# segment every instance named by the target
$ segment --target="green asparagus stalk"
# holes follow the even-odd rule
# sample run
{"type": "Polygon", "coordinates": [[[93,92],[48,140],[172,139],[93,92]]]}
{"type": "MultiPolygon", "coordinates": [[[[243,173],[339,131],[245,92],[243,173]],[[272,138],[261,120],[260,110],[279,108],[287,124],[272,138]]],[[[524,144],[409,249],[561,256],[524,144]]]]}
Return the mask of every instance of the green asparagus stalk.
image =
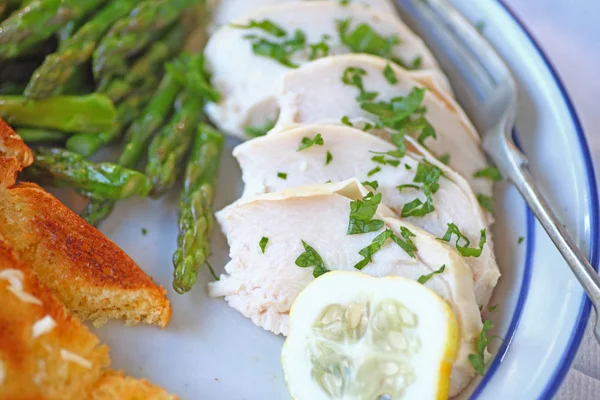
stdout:
{"type": "Polygon", "coordinates": [[[166,28],[175,22],[181,15],[184,9],[194,4],[198,0],[144,0],[127,16],[116,22],[99,44],[93,55],[93,67],[94,75],[98,78],[104,75],[123,75],[127,69],[126,59],[144,48],[160,34],[166,28]]]}
{"type": "Polygon", "coordinates": [[[183,54],[176,59],[166,65],[167,72],[173,76],[175,80],[183,86],[191,93],[203,98],[207,101],[218,102],[220,98],[220,94],[210,83],[210,77],[205,65],[205,58],[200,54],[183,54]]]}
{"type": "Polygon", "coordinates": [[[45,40],[55,33],[64,25],[71,21],[76,20],[104,2],[104,0],[36,0],[12,15],[0,24],[0,59],[14,58],[25,53],[37,44],[45,40]]]}
{"type": "Polygon", "coordinates": [[[127,169],[112,163],[95,163],[88,161],[79,155],[60,148],[45,148],[41,147],[34,150],[35,160],[34,165],[26,170],[26,175],[49,184],[61,187],[68,186],[86,194],[90,198],[106,200],[121,200],[135,196],[146,197],[150,192],[152,185],[149,179],[144,175],[136,171],[127,169]]]}
{"type": "Polygon", "coordinates": [[[119,136],[139,114],[141,110],[148,101],[152,93],[149,90],[144,92],[136,92],[120,103],[117,107],[117,122],[115,128],[95,135],[83,133],[72,135],[66,142],[65,146],[67,150],[75,152],[87,158],[96,153],[102,147],[116,140],[119,136]]]}
{"type": "Polygon", "coordinates": [[[135,120],[126,133],[126,145],[119,159],[118,164],[128,168],[135,168],[151,138],[157,130],[164,122],[172,109],[175,100],[181,89],[181,86],[175,82],[169,74],[165,74],[154,96],[140,116],[135,120]]]}
{"type": "Polygon", "coordinates": [[[118,0],[108,4],[80,28],[75,33],[72,37],[65,40],[60,46],[60,50],[47,56],[44,62],[34,73],[25,92],[25,97],[33,99],[42,99],[51,96],[57,88],[68,81],[80,65],[89,60],[98,42],[109,29],[115,21],[128,14],[137,4],[139,0],[118,0]]]}
{"type": "MultiPolygon", "coordinates": [[[[129,128],[126,135],[126,144],[117,164],[127,168],[135,168],[143,154],[144,149],[158,128],[163,124],[171,110],[174,102],[181,88],[172,78],[169,74],[165,74],[158,89],[150,102],[145,109],[129,128]]],[[[85,219],[92,225],[96,225],[106,218],[111,212],[114,207],[115,203],[107,201],[103,202],[99,202],[92,199],[88,206],[81,215],[85,219]]]]}
{"type": "Polygon", "coordinates": [[[22,138],[22,140],[28,144],[50,143],[59,142],[64,142],[69,136],[67,133],[43,129],[27,128],[17,128],[16,131],[18,135],[22,138]]]}
{"type": "Polygon", "coordinates": [[[156,77],[161,75],[163,71],[165,63],[175,55],[179,53],[183,46],[185,38],[185,34],[184,29],[180,26],[175,26],[168,32],[164,38],[158,41],[154,42],[145,54],[138,58],[123,79],[102,79],[97,90],[108,95],[116,104],[133,90],[143,90],[156,88],[158,83],[156,77]]]}
{"type": "Polygon", "coordinates": [[[193,140],[194,133],[199,123],[203,102],[202,98],[189,95],[185,90],[178,98],[175,104],[175,111],[169,123],[162,128],[152,141],[148,151],[148,163],[146,169],[146,175],[153,181],[153,190],[152,195],[156,197],[160,196],[173,187],[188,150],[193,140]]]}
{"type": "Polygon", "coordinates": [[[173,286],[178,293],[182,294],[190,290],[197,280],[198,268],[204,263],[210,254],[209,237],[214,225],[214,218],[212,208],[220,157],[224,141],[223,135],[206,124],[201,124],[198,128],[192,151],[185,172],[185,185],[180,200],[178,247],[173,257],[173,263],[175,268],[173,286]]]}
{"type": "Polygon", "coordinates": [[[27,100],[20,96],[0,96],[0,116],[12,125],[20,125],[69,132],[85,132],[94,133],[112,129],[115,123],[116,115],[116,110],[109,98],[104,95],[95,93],[90,95],[82,96],[59,96],[39,101],[33,101],[27,100]]]}

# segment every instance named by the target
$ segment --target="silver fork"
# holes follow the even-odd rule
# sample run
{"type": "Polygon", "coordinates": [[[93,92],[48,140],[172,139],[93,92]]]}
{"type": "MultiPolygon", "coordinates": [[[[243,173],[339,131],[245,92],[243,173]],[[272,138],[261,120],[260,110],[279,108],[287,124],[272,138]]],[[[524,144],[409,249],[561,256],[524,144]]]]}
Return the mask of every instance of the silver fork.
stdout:
{"type": "Polygon", "coordinates": [[[483,149],[500,170],[504,177],[514,184],[552,240],[583,287],[595,308],[597,317],[594,331],[596,338],[600,343],[600,279],[591,265],[561,225],[542,194],[536,186],[529,170],[527,158],[515,145],[511,137],[517,115],[518,103],[516,83],[509,69],[495,50],[460,13],[445,0],[397,0],[396,2],[405,22],[410,26],[425,40],[449,75],[460,77],[465,85],[456,89],[462,105],[470,116],[474,117],[474,123],[483,137],[483,149]],[[476,109],[480,112],[471,112],[476,109]]]}

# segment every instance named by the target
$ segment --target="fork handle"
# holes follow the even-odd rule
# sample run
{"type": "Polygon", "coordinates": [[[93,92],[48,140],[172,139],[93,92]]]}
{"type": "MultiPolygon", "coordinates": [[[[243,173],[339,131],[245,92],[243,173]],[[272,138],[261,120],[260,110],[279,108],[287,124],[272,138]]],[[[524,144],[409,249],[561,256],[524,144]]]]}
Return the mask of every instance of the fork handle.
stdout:
{"type": "MultiPolygon", "coordinates": [[[[506,178],[515,185],[536,217],[568,264],[572,271],[583,287],[595,308],[597,315],[597,319],[594,331],[596,338],[600,343],[600,317],[598,313],[600,304],[600,278],[590,263],[581,251],[575,244],[566,230],[560,223],[542,194],[538,189],[529,170],[526,157],[520,152],[508,137],[504,136],[503,143],[496,143],[496,151],[488,152],[506,178]],[[500,147],[504,151],[497,151],[500,147]]],[[[503,138],[499,134],[496,138],[503,138]]]]}

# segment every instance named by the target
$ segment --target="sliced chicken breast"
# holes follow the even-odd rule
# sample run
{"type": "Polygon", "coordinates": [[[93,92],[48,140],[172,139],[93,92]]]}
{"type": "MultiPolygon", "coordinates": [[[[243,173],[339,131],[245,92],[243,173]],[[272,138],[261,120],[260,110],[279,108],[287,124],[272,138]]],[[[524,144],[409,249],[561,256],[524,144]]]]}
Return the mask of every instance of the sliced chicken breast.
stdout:
{"type": "Polygon", "coordinates": [[[282,78],[282,89],[279,96],[280,116],[273,132],[300,124],[323,122],[331,122],[340,123],[341,119],[346,116],[352,121],[368,120],[375,121],[377,117],[361,108],[361,104],[356,100],[359,90],[356,86],[347,85],[341,80],[347,68],[358,68],[363,70],[362,81],[365,91],[378,93],[374,102],[388,102],[394,98],[408,96],[415,87],[428,89],[421,104],[426,110],[424,115],[436,132],[438,138],[430,137],[423,142],[437,158],[445,155],[449,156],[449,165],[463,176],[471,185],[476,193],[491,197],[493,188],[492,182],[484,178],[474,178],[475,172],[488,167],[485,157],[480,147],[480,138],[465,113],[454,100],[436,87],[435,78],[428,77],[421,72],[413,73],[390,64],[391,71],[398,83],[391,83],[384,74],[389,63],[386,59],[366,55],[351,54],[330,57],[312,62],[294,70],[288,71],[282,78]]]}
{"type": "MultiPolygon", "coordinates": [[[[313,59],[328,55],[349,53],[354,50],[341,41],[342,26],[346,25],[344,37],[356,48],[370,43],[369,48],[389,53],[391,58],[407,64],[417,63],[420,68],[440,71],[437,63],[423,41],[393,15],[355,4],[341,5],[332,1],[311,1],[285,4],[261,9],[220,28],[210,39],[205,49],[206,65],[212,73],[212,83],[222,95],[220,102],[207,104],[206,110],[212,121],[224,132],[246,139],[245,128],[261,126],[277,120],[279,110],[276,99],[281,75],[313,59]],[[367,39],[373,31],[380,35],[379,40],[367,39]]],[[[444,87],[450,90],[446,78],[439,78],[444,80],[444,87]]]]}
{"type": "MultiPolygon", "coordinates": [[[[239,18],[243,17],[263,7],[269,7],[289,3],[297,2],[300,0],[214,0],[212,6],[212,21],[209,29],[212,33],[219,27],[239,18]]],[[[391,15],[397,15],[396,8],[391,0],[354,0],[353,3],[367,7],[371,7],[378,10],[382,11],[391,15]]],[[[337,2],[340,0],[329,0],[337,2]]]]}
{"type": "MultiPolygon", "coordinates": [[[[309,125],[256,139],[242,144],[235,148],[234,155],[240,164],[245,185],[244,197],[248,198],[258,194],[276,192],[286,189],[332,181],[337,182],[355,177],[361,181],[369,181],[383,197],[383,202],[400,216],[439,238],[443,237],[450,223],[454,223],[470,241],[472,246],[478,246],[481,231],[487,228],[487,220],[469,186],[461,176],[441,163],[410,152],[400,159],[395,157],[381,155],[397,150],[395,146],[380,138],[357,129],[339,125],[309,125]],[[422,188],[423,183],[415,182],[417,173],[431,172],[435,174],[435,168],[441,177],[436,181],[440,188],[431,195],[434,210],[422,216],[411,216],[403,211],[406,205],[419,198],[424,204],[427,200],[422,188]],[[318,136],[322,140],[308,148],[298,151],[304,140],[313,140],[318,136]],[[415,185],[401,189],[397,188],[402,185],[415,185]],[[388,164],[382,164],[382,160],[386,160],[388,164]]],[[[487,240],[479,257],[466,257],[465,260],[473,272],[475,296],[478,305],[486,306],[501,274],[494,257],[491,235],[488,231],[487,240]]],[[[456,244],[456,235],[450,243],[456,244]]]]}
{"type": "Polygon", "coordinates": [[[313,265],[319,265],[322,269],[352,271],[363,258],[358,252],[372,244],[374,239],[388,228],[399,238],[409,238],[417,250],[412,256],[391,240],[386,240],[379,250],[372,255],[372,261],[361,270],[372,276],[402,276],[415,280],[438,271],[425,284],[448,302],[456,316],[460,327],[461,341],[459,352],[453,371],[451,395],[461,391],[475,373],[467,357],[474,352],[474,340],[482,329],[482,323],[478,307],[473,294],[473,281],[471,271],[456,251],[419,228],[407,222],[390,217],[394,213],[381,204],[374,217],[384,221],[385,225],[376,232],[352,235],[347,234],[351,201],[360,199],[368,193],[355,179],[344,182],[307,187],[263,195],[234,203],[218,213],[217,218],[229,242],[231,261],[225,266],[226,274],[220,280],[210,284],[210,296],[224,296],[229,305],[260,326],[277,334],[288,334],[288,313],[296,297],[314,278],[313,265]],[[305,258],[302,263],[298,259],[303,253],[305,258]],[[446,267],[439,273],[441,265],[446,267]],[[305,265],[304,269],[296,264],[305,265]]]}

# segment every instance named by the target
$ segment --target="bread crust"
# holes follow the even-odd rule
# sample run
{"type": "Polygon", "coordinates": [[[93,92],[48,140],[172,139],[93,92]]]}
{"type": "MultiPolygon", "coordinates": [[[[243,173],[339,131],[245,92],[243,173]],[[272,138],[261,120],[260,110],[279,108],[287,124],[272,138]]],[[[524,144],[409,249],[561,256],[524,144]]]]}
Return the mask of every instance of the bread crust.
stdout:
{"type": "Polygon", "coordinates": [[[34,160],[29,149],[5,123],[0,120],[0,232],[13,247],[17,254],[38,276],[41,282],[52,290],[69,309],[83,319],[88,319],[99,325],[110,319],[125,319],[128,324],[143,322],[164,327],[168,324],[172,310],[164,289],[156,285],[124,251],[64,205],[52,195],[34,183],[15,183],[16,174],[34,160]]]}
{"type": "Polygon", "coordinates": [[[0,235],[0,399],[81,399],[88,393],[102,374],[102,370],[109,365],[108,347],[100,344],[98,338],[89,331],[77,318],[71,315],[50,290],[44,287],[26,265],[21,262],[8,243],[0,235]],[[24,301],[9,288],[22,285],[22,291],[32,296],[31,302],[24,301]],[[90,364],[85,366],[72,361],[63,355],[65,351],[75,354],[90,364]],[[55,326],[47,331],[40,330],[43,318],[52,320],[55,326]]]}

